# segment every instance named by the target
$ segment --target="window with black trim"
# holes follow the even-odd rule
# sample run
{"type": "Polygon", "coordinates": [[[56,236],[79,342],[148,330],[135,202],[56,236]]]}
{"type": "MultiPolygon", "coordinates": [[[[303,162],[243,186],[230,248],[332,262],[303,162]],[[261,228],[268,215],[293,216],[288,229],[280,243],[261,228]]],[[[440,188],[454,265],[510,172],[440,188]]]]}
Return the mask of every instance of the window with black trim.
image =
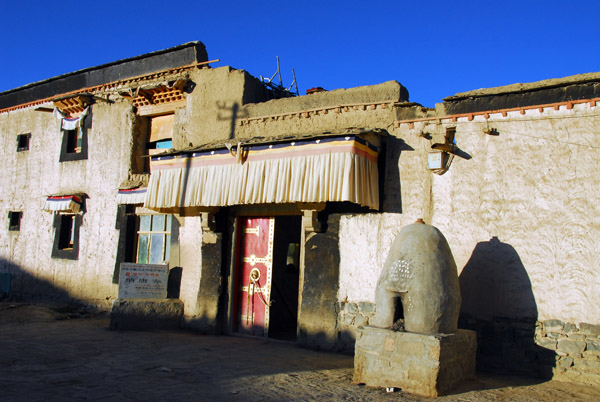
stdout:
{"type": "Polygon", "coordinates": [[[8,213],[9,227],[9,231],[20,231],[20,226],[23,212],[21,211],[9,211],[8,213]]]}
{"type": "Polygon", "coordinates": [[[29,150],[30,144],[31,133],[28,133],[24,134],[18,134],[17,137],[17,152],[20,152],[29,150]]]}
{"type": "Polygon", "coordinates": [[[69,161],[82,160],[87,159],[88,147],[88,132],[91,127],[92,117],[92,109],[90,108],[87,115],[80,117],[83,119],[78,126],[71,129],[61,129],[62,133],[62,142],[61,147],[60,162],[69,161]]]}
{"type": "Polygon", "coordinates": [[[54,218],[54,226],[55,230],[54,243],[52,253],[52,258],[74,259],[72,260],[78,259],[79,239],[79,233],[82,217],[80,214],[69,214],[55,213],[54,218]]]}
{"type": "Polygon", "coordinates": [[[72,130],[64,130],[64,134],[66,137],[66,153],[80,153],[82,149],[83,135],[83,130],[79,129],[74,129],[72,130]]]}

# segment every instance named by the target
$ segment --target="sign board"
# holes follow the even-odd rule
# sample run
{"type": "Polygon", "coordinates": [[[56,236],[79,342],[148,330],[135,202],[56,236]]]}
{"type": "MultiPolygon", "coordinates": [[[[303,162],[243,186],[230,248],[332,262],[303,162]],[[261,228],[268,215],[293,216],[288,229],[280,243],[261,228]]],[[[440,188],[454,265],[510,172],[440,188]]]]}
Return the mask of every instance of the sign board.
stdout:
{"type": "Polygon", "coordinates": [[[448,154],[444,152],[429,152],[428,155],[428,169],[433,170],[441,169],[444,168],[447,163],[448,158],[448,154]]]}
{"type": "Polygon", "coordinates": [[[122,263],[120,268],[118,298],[138,298],[165,299],[167,295],[168,271],[168,265],[148,264],[122,263]]]}

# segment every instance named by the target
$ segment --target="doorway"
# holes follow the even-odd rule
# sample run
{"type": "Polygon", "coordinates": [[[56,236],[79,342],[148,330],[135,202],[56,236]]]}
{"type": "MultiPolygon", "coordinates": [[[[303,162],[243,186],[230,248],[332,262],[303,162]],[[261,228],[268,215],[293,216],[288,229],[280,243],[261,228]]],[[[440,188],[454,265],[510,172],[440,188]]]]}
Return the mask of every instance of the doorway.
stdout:
{"type": "Polygon", "coordinates": [[[301,216],[279,216],[275,217],[238,217],[238,255],[236,263],[236,279],[234,289],[234,330],[239,333],[256,336],[288,340],[296,340],[298,310],[299,266],[301,224],[301,216]]]}

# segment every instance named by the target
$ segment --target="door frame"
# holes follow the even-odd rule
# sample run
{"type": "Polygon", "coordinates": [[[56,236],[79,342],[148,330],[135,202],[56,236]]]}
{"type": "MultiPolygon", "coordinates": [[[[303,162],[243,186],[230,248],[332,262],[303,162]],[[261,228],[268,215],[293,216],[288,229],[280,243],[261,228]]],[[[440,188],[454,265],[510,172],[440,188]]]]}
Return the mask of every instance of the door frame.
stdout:
{"type": "MultiPolygon", "coordinates": [[[[250,277],[253,271],[263,271],[255,263],[264,265],[264,273],[265,276],[261,278],[263,283],[255,294],[256,300],[251,304],[264,303],[264,311],[263,324],[264,334],[262,337],[268,337],[269,330],[271,293],[272,285],[271,280],[273,273],[273,258],[275,227],[276,216],[243,216],[241,215],[236,218],[238,234],[238,251],[235,263],[235,273],[232,279],[233,285],[233,329],[236,333],[240,333],[240,321],[243,321],[244,314],[241,309],[244,296],[244,291],[241,287],[247,287],[246,292],[248,303],[250,299],[250,281],[244,286],[244,279],[247,273],[245,271],[250,269],[247,264],[251,267],[250,277]],[[251,257],[244,255],[243,261],[240,254],[242,241],[244,238],[244,245],[247,242],[252,242],[252,238],[246,237],[251,234],[258,235],[258,231],[253,234],[254,230],[247,227],[242,231],[243,225],[239,224],[243,221],[252,219],[268,221],[267,254],[263,256],[255,256],[253,253],[251,257]],[[266,295],[261,289],[266,288],[266,295]]],[[[260,337],[262,336],[255,334],[246,334],[252,336],[260,337]]],[[[246,305],[246,314],[248,314],[249,305],[246,305]]],[[[252,314],[254,316],[254,307],[252,314]]],[[[251,321],[254,323],[254,317],[251,321]]],[[[256,229],[262,228],[257,226],[256,229]]]]}
{"type": "MultiPolygon", "coordinates": [[[[235,331],[234,325],[236,318],[236,301],[237,293],[236,284],[239,273],[238,268],[238,261],[240,257],[241,232],[240,217],[272,217],[276,219],[280,216],[290,216],[290,215],[302,217],[303,213],[295,204],[278,204],[276,205],[261,205],[232,207],[230,214],[230,221],[233,227],[231,234],[231,244],[229,268],[229,275],[227,279],[227,295],[225,299],[227,303],[226,313],[226,321],[224,327],[226,333],[231,335],[244,336],[248,336],[235,331]]],[[[304,222],[301,218],[300,233],[300,249],[298,291],[298,317],[300,317],[300,310],[302,297],[304,274],[304,251],[305,239],[304,222]]],[[[299,320],[297,326],[297,338],[300,325],[299,320]]]]}

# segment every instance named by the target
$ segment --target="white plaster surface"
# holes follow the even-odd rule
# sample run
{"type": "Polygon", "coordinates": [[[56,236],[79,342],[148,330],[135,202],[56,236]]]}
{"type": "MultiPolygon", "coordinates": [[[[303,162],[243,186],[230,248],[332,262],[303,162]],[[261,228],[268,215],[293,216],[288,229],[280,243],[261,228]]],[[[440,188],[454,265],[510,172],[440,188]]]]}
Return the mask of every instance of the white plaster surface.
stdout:
{"type": "MultiPolygon", "coordinates": [[[[542,111],[510,112],[507,117],[493,113],[487,123],[482,117],[469,121],[465,118],[449,124],[456,126],[457,146],[473,158],[468,160],[456,157],[448,172],[441,176],[428,173],[425,178],[415,165],[426,166],[419,152],[403,152],[399,159],[402,194],[402,217],[392,214],[377,214],[343,217],[340,229],[341,271],[339,300],[373,302],[376,281],[395,234],[404,225],[423,215],[426,222],[438,227],[448,240],[457,264],[462,284],[478,297],[463,299],[464,311],[480,316],[530,317],[535,314],[539,320],[555,318],[570,322],[599,323],[600,271],[598,264],[600,225],[599,187],[600,110],[586,103],[574,106],[573,110],[546,108],[542,111]],[[498,129],[498,137],[482,133],[486,125],[498,129]]],[[[414,135],[422,126],[412,130],[403,125],[394,133],[418,151],[426,141],[414,135]]]]}
{"type": "Polygon", "coordinates": [[[201,276],[201,252],[202,238],[201,217],[186,217],[182,219],[183,224],[179,228],[180,250],[180,263],[183,268],[182,275],[180,293],[180,298],[183,302],[185,306],[184,313],[186,317],[192,317],[198,313],[198,295],[201,276]]]}
{"type": "Polygon", "coordinates": [[[59,131],[59,123],[50,113],[36,112],[32,108],[0,114],[0,131],[2,135],[1,157],[5,162],[5,169],[0,179],[1,187],[0,204],[3,208],[1,221],[3,229],[8,227],[7,212],[13,210],[23,210],[21,230],[17,232],[0,231],[0,258],[11,261],[15,290],[38,296],[51,286],[73,298],[83,299],[106,307],[116,295],[117,288],[112,282],[117,246],[118,234],[115,228],[116,210],[116,195],[119,183],[126,178],[130,159],[128,140],[129,136],[128,105],[99,103],[93,106],[93,126],[88,132],[88,160],[59,162],[62,135],[59,131]],[[79,258],[75,261],[51,258],[54,231],[52,214],[41,209],[48,194],[86,193],[89,198],[85,200],[85,211],[80,229],[79,258]],[[30,151],[16,152],[16,134],[31,133],[30,151]]]}
{"type": "Polygon", "coordinates": [[[413,222],[406,222],[406,218],[400,214],[368,214],[364,215],[342,216],[340,223],[340,282],[339,299],[353,302],[366,301],[375,302],[375,287],[388,252],[382,253],[381,250],[388,250],[393,240],[403,225],[413,222]]]}

